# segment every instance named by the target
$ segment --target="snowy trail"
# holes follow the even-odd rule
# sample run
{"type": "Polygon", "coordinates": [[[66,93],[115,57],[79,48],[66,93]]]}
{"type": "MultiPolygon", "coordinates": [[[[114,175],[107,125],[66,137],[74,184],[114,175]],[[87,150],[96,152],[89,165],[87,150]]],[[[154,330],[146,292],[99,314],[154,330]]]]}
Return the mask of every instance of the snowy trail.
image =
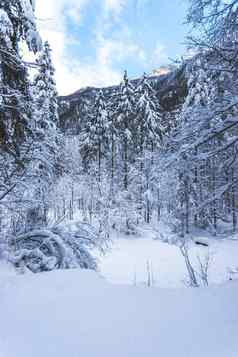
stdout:
{"type": "MultiPolygon", "coordinates": [[[[153,275],[154,281],[154,285],[165,288],[180,287],[184,287],[184,280],[187,274],[183,257],[182,257],[178,247],[153,239],[149,234],[143,238],[130,238],[132,239],[118,237],[113,240],[113,244],[111,250],[104,257],[100,257],[100,262],[99,266],[101,274],[109,281],[114,284],[139,285],[145,285],[148,277],[147,270],[147,264],[149,261],[153,275]]],[[[210,257],[209,282],[217,284],[225,282],[230,279],[229,268],[233,268],[238,266],[238,240],[216,240],[210,239],[211,243],[209,249],[205,247],[193,245],[191,248],[190,254],[195,265],[198,264],[198,256],[202,258],[206,256],[209,250],[210,257]]]]}
{"type": "Polygon", "coordinates": [[[141,357],[212,357],[237,357],[238,353],[237,333],[238,329],[238,307],[237,302],[238,282],[230,282],[224,286],[205,289],[163,289],[109,285],[95,273],[88,271],[73,270],[12,277],[9,283],[5,286],[2,278],[0,285],[0,357],[7,357],[141,357]]]}

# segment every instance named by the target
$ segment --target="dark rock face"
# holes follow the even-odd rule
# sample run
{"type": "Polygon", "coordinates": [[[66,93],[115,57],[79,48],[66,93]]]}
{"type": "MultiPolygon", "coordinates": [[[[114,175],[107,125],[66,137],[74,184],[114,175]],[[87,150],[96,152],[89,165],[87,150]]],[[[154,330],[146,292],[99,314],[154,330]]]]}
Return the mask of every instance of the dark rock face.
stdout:
{"type": "MultiPolygon", "coordinates": [[[[92,105],[99,90],[102,90],[106,98],[112,98],[117,95],[120,87],[118,86],[113,86],[102,88],[88,87],[81,89],[70,95],[59,97],[59,104],[60,126],[63,131],[68,134],[76,135],[80,132],[81,123],[86,115],[87,109],[92,105]]],[[[174,111],[179,108],[184,101],[187,94],[186,66],[184,65],[180,67],[180,68],[163,75],[150,77],[151,84],[155,90],[160,102],[162,108],[166,114],[174,111]]],[[[136,86],[140,79],[132,80],[132,83],[136,86]]]]}

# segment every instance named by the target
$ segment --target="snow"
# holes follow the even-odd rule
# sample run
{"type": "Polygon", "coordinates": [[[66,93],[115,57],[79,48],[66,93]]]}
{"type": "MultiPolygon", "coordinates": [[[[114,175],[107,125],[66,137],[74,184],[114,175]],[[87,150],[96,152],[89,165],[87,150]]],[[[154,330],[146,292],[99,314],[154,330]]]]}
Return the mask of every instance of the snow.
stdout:
{"type": "Polygon", "coordinates": [[[1,7],[0,12],[0,30],[1,36],[5,38],[5,41],[7,41],[8,45],[10,44],[9,39],[8,37],[12,35],[13,31],[13,27],[8,15],[1,7]]]}
{"type": "Polygon", "coordinates": [[[146,283],[147,279],[147,261],[152,265],[153,275],[156,285],[163,287],[172,287],[180,285],[180,280],[184,278],[186,273],[183,259],[177,247],[162,242],[158,240],[154,240],[150,238],[145,239],[136,237],[138,238],[119,238],[114,241],[110,252],[105,257],[101,258],[99,267],[102,275],[110,282],[116,284],[125,284],[134,285],[136,280],[136,285],[142,285],[146,283]]]}
{"type": "Polygon", "coordinates": [[[167,357],[237,357],[238,353],[237,337],[238,323],[238,308],[237,304],[238,284],[235,280],[223,286],[197,289],[166,289],[110,285],[94,271],[70,270],[20,276],[9,275],[6,280],[1,274],[0,283],[0,312],[1,316],[0,333],[0,357],[81,357],[154,357],[162,356],[167,357]]]}
{"type": "MultiPolygon", "coordinates": [[[[168,244],[156,238],[156,233],[151,230],[144,230],[141,233],[140,237],[136,236],[131,238],[124,236],[115,234],[112,239],[113,243],[111,249],[104,257],[100,257],[100,262],[99,266],[101,274],[110,282],[114,284],[139,285],[146,285],[148,277],[147,268],[148,262],[154,280],[153,285],[164,288],[169,288],[184,287],[187,274],[185,263],[179,249],[176,245],[168,244]]],[[[189,254],[196,268],[199,263],[198,259],[199,257],[203,262],[208,254],[210,258],[208,276],[209,284],[220,284],[228,281],[231,276],[230,270],[236,270],[238,263],[238,239],[231,239],[196,237],[196,240],[207,242],[209,239],[209,247],[199,246],[195,244],[190,244],[189,254]]]]}
{"type": "MultiPolygon", "coordinates": [[[[100,273],[88,270],[75,269],[61,270],[36,274],[17,274],[11,266],[0,262],[0,357],[147,357],[237,357],[238,353],[237,335],[238,327],[238,307],[237,302],[238,280],[229,281],[228,268],[234,269],[237,265],[238,247],[238,239],[209,239],[209,248],[190,243],[190,252],[193,262],[197,261],[197,256],[204,257],[209,250],[212,257],[209,277],[210,287],[186,288],[183,281],[187,275],[183,258],[177,247],[157,239],[157,232],[144,227],[140,232],[140,236],[128,237],[121,234],[114,235],[111,249],[106,255],[100,258],[100,273]],[[153,275],[154,285],[150,288],[146,286],[148,265],[153,275]]],[[[198,239],[206,241],[206,236],[198,239]]]]}

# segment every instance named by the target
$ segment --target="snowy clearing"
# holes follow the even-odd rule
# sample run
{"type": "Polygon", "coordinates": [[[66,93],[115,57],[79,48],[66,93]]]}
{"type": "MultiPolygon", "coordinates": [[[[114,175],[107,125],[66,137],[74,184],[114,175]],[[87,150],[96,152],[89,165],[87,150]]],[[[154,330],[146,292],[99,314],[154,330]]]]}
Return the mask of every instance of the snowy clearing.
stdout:
{"type": "Polygon", "coordinates": [[[0,337],[0,357],[7,357],[114,357],[159,357],[237,357],[238,353],[237,335],[238,327],[238,308],[237,303],[238,283],[234,281],[230,282],[223,286],[197,289],[167,289],[120,286],[111,285],[99,277],[95,272],[78,270],[69,270],[19,276],[9,275],[1,276],[0,289],[0,312],[1,316],[0,337]]]}
{"type": "MultiPolygon", "coordinates": [[[[152,285],[165,288],[184,287],[187,274],[185,263],[183,258],[177,246],[165,243],[157,239],[152,239],[155,235],[152,230],[143,233],[142,237],[123,238],[119,235],[114,237],[111,249],[104,257],[100,257],[100,265],[99,263],[100,273],[109,281],[115,284],[138,285],[146,285],[148,278],[148,265],[153,280],[152,285]]],[[[193,245],[190,246],[190,252],[193,263],[197,266],[199,257],[203,260],[208,253],[210,257],[208,276],[209,280],[209,284],[218,284],[226,282],[230,277],[229,269],[237,267],[238,263],[238,240],[226,239],[215,239],[209,238],[210,243],[208,248],[203,246],[193,245]]]]}

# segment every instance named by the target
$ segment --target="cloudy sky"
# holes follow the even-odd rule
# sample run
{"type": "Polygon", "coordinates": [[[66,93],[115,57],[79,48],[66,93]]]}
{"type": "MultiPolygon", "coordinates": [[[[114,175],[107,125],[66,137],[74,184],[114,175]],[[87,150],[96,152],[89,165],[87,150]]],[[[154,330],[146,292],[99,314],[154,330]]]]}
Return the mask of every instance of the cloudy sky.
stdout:
{"type": "Polygon", "coordinates": [[[174,59],[181,56],[185,51],[183,43],[187,30],[186,26],[182,25],[185,17],[188,0],[36,0],[36,12],[38,24],[43,40],[48,40],[53,50],[53,58],[56,69],[56,78],[60,94],[68,94],[84,86],[102,86],[119,83],[124,69],[127,69],[130,77],[140,76],[144,71],[150,73],[161,65],[169,63],[169,57],[174,59]]]}

